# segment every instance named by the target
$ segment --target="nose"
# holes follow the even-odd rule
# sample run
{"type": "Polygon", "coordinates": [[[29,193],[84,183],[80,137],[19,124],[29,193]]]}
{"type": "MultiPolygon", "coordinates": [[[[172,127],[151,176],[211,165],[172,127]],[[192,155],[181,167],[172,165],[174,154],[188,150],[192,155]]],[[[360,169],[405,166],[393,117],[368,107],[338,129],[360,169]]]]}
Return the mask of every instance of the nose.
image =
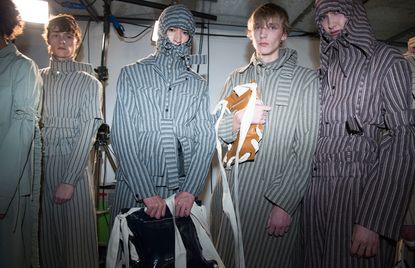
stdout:
{"type": "Polygon", "coordinates": [[[182,31],[179,30],[175,32],[174,37],[174,39],[173,37],[175,43],[177,44],[181,44],[182,43],[184,39],[184,35],[182,31]]]}
{"type": "Polygon", "coordinates": [[[261,27],[260,30],[260,37],[264,38],[268,35],[267,34],[268,29],[265,27],[261,27]]]}
{"type": "Polygon", "coordinates": [[[328,14],[326,20],[327,18],[327,25],[329,29],[333,29],[335,25],[335,21],[333,17],[332,18],[331,14],[328,14]]]}
{"type": "Polygon", "coordinates": [[[66,41],[64,37],[59,37],[59,43],[66,43],[66,41]]]}

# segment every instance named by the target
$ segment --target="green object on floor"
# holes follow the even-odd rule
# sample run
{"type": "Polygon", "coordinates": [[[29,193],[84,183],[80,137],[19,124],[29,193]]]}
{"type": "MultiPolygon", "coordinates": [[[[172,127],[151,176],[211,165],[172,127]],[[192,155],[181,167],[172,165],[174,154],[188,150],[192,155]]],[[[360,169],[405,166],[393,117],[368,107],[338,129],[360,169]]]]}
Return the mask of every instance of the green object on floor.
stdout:
{"type": "Polygon", "coordinates": [[[99,193],[98,199],[97,216],[97,225],[98,241],[99,245],[105,245],[108,243],[109,237],[109,230],[110,218],[107,201],[107,193],[99,193]]]}

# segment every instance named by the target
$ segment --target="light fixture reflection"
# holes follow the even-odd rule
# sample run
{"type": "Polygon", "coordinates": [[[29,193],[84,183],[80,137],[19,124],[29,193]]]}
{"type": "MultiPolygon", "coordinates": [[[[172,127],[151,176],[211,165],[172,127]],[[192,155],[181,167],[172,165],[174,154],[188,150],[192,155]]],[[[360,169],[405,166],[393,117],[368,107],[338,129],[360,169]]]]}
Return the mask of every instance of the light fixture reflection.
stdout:
{"type": "Polygon", "coordinates": [[[45,23],[48,21],[49,13],[48,2],[39,0],[13,0],[13,1],[16,5],[18,10],[19,10],[22,20],[28,22],[41,23],[45,23]]]}
{"type": "Polygon", "coordinates": [[[154,42],[156,42],[158,39],[158,34],[159,22],[160,21],[156,20],[154,26],[152,34],[152,36],[151,40],[154,42]]]}

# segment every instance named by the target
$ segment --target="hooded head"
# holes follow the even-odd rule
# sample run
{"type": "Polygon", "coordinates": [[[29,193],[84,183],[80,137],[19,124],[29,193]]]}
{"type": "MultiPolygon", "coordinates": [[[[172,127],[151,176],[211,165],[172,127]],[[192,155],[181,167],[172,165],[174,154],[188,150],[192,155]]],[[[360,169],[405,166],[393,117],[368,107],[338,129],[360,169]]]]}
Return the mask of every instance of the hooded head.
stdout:
{"type": "Polygon", "coordinates": [[[159,18],[159,23],[158,34],[159,38],[157,42],[157,49],[160,51],[168,51],[175,52],[182,56],[189,54],[192,43],[193,37],[195,33],[195,24],[193,16],[191,12],[184,4],[180,4],[170,6],[163,10],[159,18]],[[167,36],[167,30],[172,27],[176,27],[186,31],[189,35],[189,39],[187,42],[180,45],[173,45],[167,36]]]}
{"type": "Polygon", "coordinates": [[[371,27],[368,20],[366,11],[361,0],[316,0],[315,5],[316,12],[315,17],[319,29],[320,37],[321,35],[320,51],[321,67],[323,72],[327,69],[328,61],[328,50],[336,46],[340,49],[352,46],[362,51],[367,56],[373,53],[373,47],[375,40],[371,27]],[[343,29],[339,35],[335,39],[325,32],[321,22],[325,15],[329,12],[338,12],[344,15],[347,19],[343,29]]]}

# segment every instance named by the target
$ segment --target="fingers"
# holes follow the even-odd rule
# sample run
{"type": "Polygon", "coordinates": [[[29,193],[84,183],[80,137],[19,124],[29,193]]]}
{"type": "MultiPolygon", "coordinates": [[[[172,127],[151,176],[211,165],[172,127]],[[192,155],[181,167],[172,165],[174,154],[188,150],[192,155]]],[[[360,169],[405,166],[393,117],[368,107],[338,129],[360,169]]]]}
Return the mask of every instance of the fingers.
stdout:
{"type": "Polygon", "coordinates": [[[377,253],[377,247],[373,245],[367,245],[363,243],[360,243],[356,241],[352,243],[351,251],[351,255],[355,255],[359,257],[371,257],[376,255],[377,253]]]}
{"type": "Polygon", "coordinates": [[[289,226],[285,225],[277,225],[272,223],[272,219],[271,216],[268,220],[266,228],[269,235],[271,235],[279,237],[283,236],[288,232],[289,228],[289,226]]]}
{"type": "Polygon", "coordinates": [[[145,209],[146,214],[153,218],[159,219],[165,215],[166,205],[165,200],[158,196],[154,196],[152,197],[146,198],[143,200],[146,207],[146,211],[145,209]]]}
{"type": "Polygon", "coordinates": [[[178,203],[176,206],[175,211],[175,216],[178,217],[185,217],[190,216],[191,212],[191,207],[185,204],[178,203]]]}
{"type": "Polygon", "coordinates": [[[175,202],[175,216],[178,217],[185,217],[190,216],[192,207],[195,199],[193,195],[191,193],[185,192],[181,192],[177,194],[176,193],[175,202]]]}
{"type": "Polygon", "coordinates": [[[355,255],[359,257],[370,257],[374,256],[378,253],[379,245],[379,235],[376,233],[360,225],[355,225],[352,236],[352,241],[350,252],[351,250],[351,255],[355,255]]]}

